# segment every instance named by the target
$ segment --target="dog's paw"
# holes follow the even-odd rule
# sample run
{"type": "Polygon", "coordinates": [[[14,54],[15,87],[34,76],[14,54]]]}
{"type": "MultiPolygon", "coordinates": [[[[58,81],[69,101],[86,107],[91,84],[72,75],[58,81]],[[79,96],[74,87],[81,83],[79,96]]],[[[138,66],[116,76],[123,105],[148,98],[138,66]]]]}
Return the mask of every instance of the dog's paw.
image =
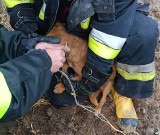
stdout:
{"type": "Polygon", "coordinates": [[[62,83],[58,83],[54,88],[53,92],[54,90],[54,93],[59,94],[61,94],[64,90],[65,92],[65,88],[63,84],[62,83]]]}
{"type": "Polygon", "coordinates": [[[99,116],[100,112],[101,114],[101,109],[99,107],[98,109],[96,108],[95,112],[95,116],[99,116]]]}

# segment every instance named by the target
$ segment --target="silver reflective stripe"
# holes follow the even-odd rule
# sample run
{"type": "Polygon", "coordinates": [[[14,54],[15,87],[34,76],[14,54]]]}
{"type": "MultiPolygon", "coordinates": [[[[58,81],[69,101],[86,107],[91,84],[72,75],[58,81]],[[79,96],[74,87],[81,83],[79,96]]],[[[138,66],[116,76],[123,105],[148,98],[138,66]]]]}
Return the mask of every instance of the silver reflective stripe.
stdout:
{"type": "Polygon", "coordinates": [[[46,7],[46,3],[44,2],[42,6],[42,12],[45,13],[46,7]]]}
{"type": "Polygon", "coordinates": [[[119,50],[121,49],[126,41],[126,38],[123,38],[107,34],[97,30],[93,28],[90,34],[90,36],[99,42],[106,45],[111,48],[119,50]]]}
{"type": "Polygon", "coordinates": [[[83,23],[87,22],[86,21],[86,19],[81,22],[83,23]]]}
{"type": "Polygon", "coordinates": [[[142,65],[130,65],[124,64],[117,62],[116,65],[117,68],[120,68],[128,72],[129,73],[148,73],[153,71],[154,69],[155,71],[155,61],[153,61],[153,62],[148,64],[142,65]]]}

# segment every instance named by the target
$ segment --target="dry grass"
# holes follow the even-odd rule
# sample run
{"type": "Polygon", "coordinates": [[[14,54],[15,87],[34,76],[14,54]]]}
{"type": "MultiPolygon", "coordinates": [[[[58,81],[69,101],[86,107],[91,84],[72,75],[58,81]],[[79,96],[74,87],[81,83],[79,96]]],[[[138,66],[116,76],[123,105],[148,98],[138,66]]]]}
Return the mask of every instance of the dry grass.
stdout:
{"type": "Polygon", "coordinates": [[[3,0],[0,0],[0,24],[1,24],[8,29],[8,30],[13,31],[13,29],[10,24],[9,21],[10,18],[7,12],[6,6],[4,5],[3,0]]]}

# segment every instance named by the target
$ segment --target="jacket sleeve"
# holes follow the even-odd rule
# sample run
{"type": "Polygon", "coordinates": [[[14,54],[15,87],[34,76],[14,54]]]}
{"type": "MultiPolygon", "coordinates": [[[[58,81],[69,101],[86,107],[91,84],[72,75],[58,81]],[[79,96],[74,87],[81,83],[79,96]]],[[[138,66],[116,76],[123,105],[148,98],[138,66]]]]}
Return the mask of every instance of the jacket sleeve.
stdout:
{"type": "Polygon", "coordinates": [[[51,60],[46,52],[42,50],[30,50],[29,52],[21,56],[7,62],[0,65],[0,118],[0,123],[18,118],[24,115],[33,104],[48,90],[50,83],[52,75],[50,71],[51,64],[51,60]]]}
{"type": "Polygon", "coordinates": [[[22,39],[26,39],[27,41],[27,37],[21,32],[17,31],[9,31],[6,29],[1,25],[0,26],[0,63],[3,63],[16,57],[16,54],[19,47],[20,44],[21,46],[21,43],[22,39]]]}

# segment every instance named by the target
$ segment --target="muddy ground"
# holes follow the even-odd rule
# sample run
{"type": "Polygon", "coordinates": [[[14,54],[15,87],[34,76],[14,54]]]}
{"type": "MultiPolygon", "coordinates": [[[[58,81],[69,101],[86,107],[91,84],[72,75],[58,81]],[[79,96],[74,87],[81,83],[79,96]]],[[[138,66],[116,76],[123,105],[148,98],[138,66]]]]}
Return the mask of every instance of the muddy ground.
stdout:
{"type": "MultiPolygon", "coordinates": [[[[106,123],[102,121],[89,112],[77,106],[68,107],[64,108],[56,108],[52,106],[48,101],[41,99],[34,105],[24,117],[16,121],[0,124],[0,135],[120,135],[122,134],[115,131],[106,123]]],[[[160,77],[160,36],[159,38],[158,45],[156,51],[155,57],[156,63],[156,76],[154,88],[154,94],[150,98],[144,99],[137,99],[133,101],[139,118],[138,129],[137,127],[137,132],[142,135],[160,135],[160,77]]],[[[115,113],[115,106],[113,102],[112,96],[108,96],[106,104],[103,109],[102,112],[111,123],[114,127],[118,128],[117,121],[115,113]]],[[[160,0],[151,0],[150,13],[151,16],[159,21],[160,25],[160,0]]],[[[82,104],[91,105],[87,101],[82,104]]]]}

